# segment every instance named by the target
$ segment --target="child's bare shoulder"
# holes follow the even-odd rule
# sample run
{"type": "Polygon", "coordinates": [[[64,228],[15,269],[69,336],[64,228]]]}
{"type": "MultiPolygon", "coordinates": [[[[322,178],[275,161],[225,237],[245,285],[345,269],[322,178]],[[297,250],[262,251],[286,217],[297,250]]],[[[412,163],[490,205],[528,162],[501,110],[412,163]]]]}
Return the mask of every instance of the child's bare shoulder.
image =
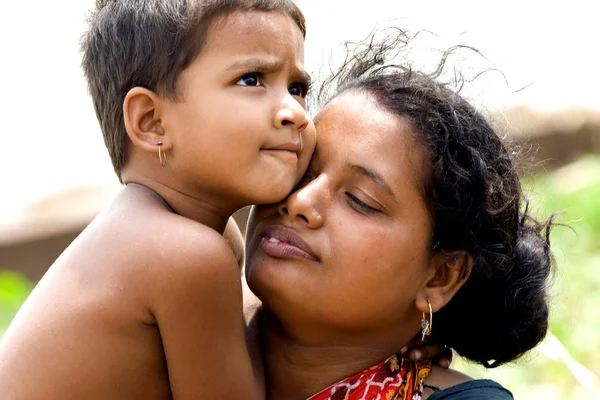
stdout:
{"type": "Polygon", "coordinates": [[[100,235],[114,238],[110,244],[115,250],[112,255],[114,261],[129,268],[139,269],[137,277],[143,279],[149,295],[154,291],[162,292],[176,290],[180,292],[187,284],[198,289],[204,285],[212,285],[222,280],[224,284],[232,281],[231,285],[240,285],[238,262],[231,247],[222,235],[205,225],[178,215],[171,211],[163,200],[154,193],[142,188],[126,188],[123,194],[108,211],[105,221],[102,225],[100,235]]]}
{"type": "Polygon", "coordinates": [[[159,286],[165,289],[183,289],[178,286],[192,285],[197,289],[204,285],[211,285],[217,283],[220,279],[233,280],[234,285],[240,285],[238,261],[232,247],[220,233],[207,226],[187,218],[178,215],[162,207],[156,207],[142,212],[146,214],[139,218],[137,231],[134,239],[137,244],[131,243],[137,250],[137,256],[141,258],[149,276],[158,279],[159,286]]]}
{"type": "MultiPolygon", "coordinates": [[[[162,255],[167,254],[167,259],[161,257],[161,261],[169,263],[160,267],[160,272],[172,277],[176,274],[192,277],[216,279],[222,274],[240,277],[237,257],[233,251],[232,247],[223,236],[211,228],[179,216],[174,217],[164,222],[161,234],[160,251],[162,255]]],[[[240,284],[239,280],[235,281],[240,284]]]]}

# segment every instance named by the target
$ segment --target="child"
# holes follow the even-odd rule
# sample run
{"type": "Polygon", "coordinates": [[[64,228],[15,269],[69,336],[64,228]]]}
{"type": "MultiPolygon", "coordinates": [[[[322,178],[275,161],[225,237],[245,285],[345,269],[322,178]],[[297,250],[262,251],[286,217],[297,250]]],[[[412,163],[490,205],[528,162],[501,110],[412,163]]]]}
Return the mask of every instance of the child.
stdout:
{"type": "Polygon", "coordinates": [[[4,399],[252,399],[261,397],[260,374],[253,372],[245,343],[240,275],[236,258],[222,235],[233,212],[246,205],[278,202],[288,194],[304,172],[314,145],[314,127],[304,108],[308,79],[303,69],[304,17],[292,0],[98,0],[90,19],[90,28],[82,40],[83,66],[108,151],[118,177],[126,186],[111,206],[100,214],[48,270],[14,320],[0,346],[0,387],[4,399]]]}

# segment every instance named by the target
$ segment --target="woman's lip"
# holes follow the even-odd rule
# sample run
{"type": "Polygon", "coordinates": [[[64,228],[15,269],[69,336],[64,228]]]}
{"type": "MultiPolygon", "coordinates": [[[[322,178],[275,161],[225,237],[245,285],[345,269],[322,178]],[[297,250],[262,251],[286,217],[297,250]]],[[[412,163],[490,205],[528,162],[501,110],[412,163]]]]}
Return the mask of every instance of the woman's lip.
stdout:
{"type": "Polygon", "coordinates": [[[270,241],[268,237],[263,237],[261,241],[261,247],[265,254],[275,258],[286,259],[303,259],[313,261],[317,261],[315,258],[301,249],[290,244],[285,242],[274,242],[270,241]]]}
{"type": "Polygon", "coordinates": [[[288,228],[281,226],[274,226],[266,228],[260,244],[262,249],[266,254],[276,258],[299,258],[314,261],[318,261],[318,258],[308,244],[295,232],[288,228]]]}

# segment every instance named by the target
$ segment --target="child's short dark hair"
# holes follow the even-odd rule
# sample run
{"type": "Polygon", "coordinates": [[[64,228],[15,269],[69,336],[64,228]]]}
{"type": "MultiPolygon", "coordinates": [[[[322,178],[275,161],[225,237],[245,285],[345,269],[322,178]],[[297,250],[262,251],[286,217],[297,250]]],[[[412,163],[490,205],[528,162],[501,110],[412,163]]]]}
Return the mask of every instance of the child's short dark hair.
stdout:
{"type": "Polygon", "coordinates": [[[82,65],[96,113],[113,166],[120,180],[120,172],[126,160],[127,134],[124,127],[122,106],[126,95],[133,87],[139,86],[155,91],[161,95],[176,98],[177,80],[181,72],[192,63],[202,50],[208,29],[215,18],[241,10],[277,11],[287,15],[298,25],[304,37],[306,30],[304,15],[293,0],[97,0],[96,5],[89,18],[89,28],[82,38],[81,45],[83,56],[82,65]]]}

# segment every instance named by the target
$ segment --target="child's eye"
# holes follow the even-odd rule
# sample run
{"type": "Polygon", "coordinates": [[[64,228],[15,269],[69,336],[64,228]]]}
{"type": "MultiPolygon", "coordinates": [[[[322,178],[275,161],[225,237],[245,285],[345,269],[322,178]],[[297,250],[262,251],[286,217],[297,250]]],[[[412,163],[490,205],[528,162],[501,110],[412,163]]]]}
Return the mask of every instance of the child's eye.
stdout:
{"type": "Polygon", "coordinates": [[[261,85],[260,79],[258,74],[254,73],[250,73],[241,77],[236,83],[237,85],[253,87],[257,87],[261,85]]]}
{"type": "Polygon", "coordinates": [[[305,98],[307,94],[308,88],[305,84],[299,83],[293,83],[288,89],[289,93],[293,96],[298,96],[304,98],[305,98]]]}

